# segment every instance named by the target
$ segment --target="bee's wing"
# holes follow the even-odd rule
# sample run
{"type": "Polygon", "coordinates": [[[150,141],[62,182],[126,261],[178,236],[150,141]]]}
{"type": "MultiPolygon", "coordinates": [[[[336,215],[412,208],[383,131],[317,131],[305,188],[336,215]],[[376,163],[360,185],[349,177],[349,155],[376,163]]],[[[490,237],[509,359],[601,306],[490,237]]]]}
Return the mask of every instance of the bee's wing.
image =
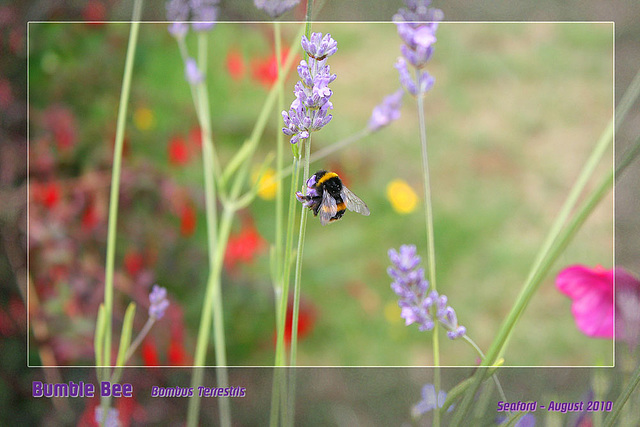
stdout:
{"type": "Polygon", "coordinates": [[[351,211],[359,213],[365,216],[370,215],[370,212],[366,204],[357,196],[346,187],[344,186],[342,187],[341,196],[342,199],[345,203],[347,208],[351,211]]]}
{"type": "Polygon", "coordinates": [[[319,211],[319,215],[321,224],[324,225],[328,224],[330,222],[331,218],[335,216],[337,212],[337,205],[335,199],[329,195],[328,191],[323,191],[322,202],[319,211]]]}

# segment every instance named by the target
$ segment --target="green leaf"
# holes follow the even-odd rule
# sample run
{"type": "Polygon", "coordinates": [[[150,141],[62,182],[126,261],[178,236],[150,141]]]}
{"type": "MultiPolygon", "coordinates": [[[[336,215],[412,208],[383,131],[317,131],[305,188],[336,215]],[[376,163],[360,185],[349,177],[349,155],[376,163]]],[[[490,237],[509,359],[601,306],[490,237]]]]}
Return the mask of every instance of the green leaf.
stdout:
{"type": "Polygon", "coordinates": [[[96,366],[103,366],[103,350],[105,330],[106,323],[105,320],[105,309],[104,304],[100,304],[97,317],[96,324],[94,339],[94,349],[96,362],[96,366]]]}
{"type": "Polygon", "coordinates": [[[133,323],[135,312],[136,307],[135,303],[130,303],[126,311],[124,318],[120,340],[119,349],[117,358],[116,362],[116,366],[122,366],[126,363],[125,356],[130,345],[132,333],[133,323]]]}

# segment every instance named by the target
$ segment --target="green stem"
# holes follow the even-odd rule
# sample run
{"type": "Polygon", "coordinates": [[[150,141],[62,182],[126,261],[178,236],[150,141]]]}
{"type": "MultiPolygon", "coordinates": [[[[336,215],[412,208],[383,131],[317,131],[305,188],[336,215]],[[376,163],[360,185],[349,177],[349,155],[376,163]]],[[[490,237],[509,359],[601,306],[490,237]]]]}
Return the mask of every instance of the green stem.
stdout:
{"type": "Polygon", "coordinates": [[[328,156],[339,150],[344,148],[349,145],[373,133],[366,127],[358,132],[336,143],[327,146],[313,153],[309,159],[310,163],[312,163],[328,156]]]}
{"type": "MultiPolygon", "coordinates": [[[[275,251],[276,265],[274,289],[276,296],[275,300],[276,304],[276,323],[278,327],[282,324],[279,317],[280,313],[279,307],[283,290],[283,273],[284,269],[283,248],[283,212],[284,198],[281,180],[278,180],[276,190],[275,237],[275,251]]],[[[279,176],[283,170],[284,158],[284,136],[282,131],[278,128],[276,132],[276,142],[277,146],[276,157],[276,175],[279,176]]],[[[280,78],[283,72],[280,61],[282,48],[281,49],[282,39],[280,23],[277,20],[274,24],[275,53],[277,60],[277,73],[280,78]]],[[[284,80],[279,78],[277,82],[278,99],[277,111],[284,111],[284,80]]]]}
{"type": "Polygon", "coordinates": [[[113,284],[117,223],[122,156],[127,113],[132,77],[133,67],[139,30],[139,18],[143,0],[136,0],[134,5],[133,20],[131,27],[125,63],[125,67],[116,127],[116,133],[111,184],[108,226],[106,263],[105,274],[105,292],[104,296],[107,322],[105,334],[104,356],[103,361],[105,365],[111,365],[111,347],[113,300],[113,284]]]}
{"type": "MultiPolygon", "coordinates": [[[[210,327],[213,321],[213,329],[218,386],[225,388],[228,383],[226,367],[226,346],[224,330],[224,319],[220,277],[223,257],[234,212],[226,210],[221,229],[221,236],[217,235],[218,221],[217,217],[216,192],[214,177],[218,168],[215,162],[215,152],[211,135],[211,126],[208,93],[205,80],[197,85],[195,92],[196,98],[196,109],[202,133],[203,163],[205,202],[205,210],[207,226],[208,257],[209,263],[209,277],[203,306],[194,362],[195,367],[203,366],[206,362],[206,352],[208,345],[210,327]]],[[[207,33],[201,31],[198,35],[198,63],[202,72],[206,71],[207,45],[207,33]]],[[[220,408],[220,424],[228,427],[231,423],[228,399],[220,399],[218,403],[220,408]]],[[[196,392],[190,402],[188,417],[189,425],[197,421],[199,410],[199,398],[196,392]]],[[[195,368],[192,380],[192,385],[195,389],[201,384],[202,376],[202,369],[195,368]]]]}
{"type": "MultiPolygon", "coordinates": [[[[302,264],[304,244],[306,232],[307,216],[308,210],[302,207],[296,259],[296,264],[294,282],[294,296],[292,316],[290,360],[290,367],[296,366],[297,360],[297,349],[298,327],[299,308],[301,284],[302,264]]],[[[290,425],[293,425],[295,404],[296,373],[296,369],[290,369],[289,373],[288,392],[288,413],[290,425]]],[[[308,177],[309,171],[309,162],[311,139],[304,140],[305,146],[304,168],[303,177],[308,177]]],[[[306,186],[303,186],[303,195],[307,193],[306,186]]]]}
{"type": "MultiPolygon", "coordinates": [[[[214,182],[214,170],[217,169],[214,162],[215,152],[211,135],[210,107],[207,88],[205,83],[206,78],[202,83],[198,84],[195,91],[197,104],[195,109],[200,113],[198,117],[202,135],[202,152],[205,198],[205,208],[207,228],[208,255],[210,272],[212,271],[215,261],[215,255],[217,250],[216,243],[217,216],[216,195],[216,188],[214,182]]],[[[207,42],[205,31],[198,34],[199,50],[199,66],[202,70],[206,70],[207,42]]]]}
{"type": "MultiPolygon", "coordinates": [[[[291,343],[290,360],[290,366],[295,366],[297,357],[297,343],[298,323],[300,292],[301,271],[302,265],[303,251],[307,217],[307,209],[302,208],[301,213],[300,230],[298,240],[298,248],[296,256],[296,267],[294,287],[294,303],[292,317],[291,343]]],[[[295,417],[295,406],[296,370],[290,368],[290,372],[288,386],[288,399],[286,424],[293,426],[295,417]]],[[[309,165],[311,146],[311,137],[306,140],[302,140],[305,145],[304,168],[303,179],[308,179],[309,171],[309,165]]],[[[311,23],[313,0],[308,0],[307,4],[305,33],[308,40],[311,36],[311,23]]],[[[303,192],[306,196],[306,185],[303,185],[303,192]]],[[[309,60],[308,54],[305,51],[305,60],[309,60]]]]}
{"type": "MultiPolygon", "coordinates": [[[[418,111],[421,141],[421,149],[423,169],[424,189],[425,193],[424,200],[428,256],[428,260],[427,277],[431,287],[435,292],[436,288],[436,268],[432,204],[431,195],[430,176],[428,158],[427,143],[426,126],[424,114],[424,93],[419,93],[417,97],[418,111]]],[[[434,385],[437,395],[441,386],[440,372],[439,343],[439,326],[437,321],[432,332],[432,341],[434,369],[434,385]]],[[[434,411],[434,426],[440,426],[440,416],[439,411],[434,411]]],[[[420,77],[420,71],[416,70],[416,78],[419,83],[420,77]]]]}
{"type": "MultiPolygon", "coordinates": [[[[485,359],[485,355],[480,348],[469,336],[465,334],[463,338],[471,345],[481,358],[483,360],[485,359]]],[[[507,401],[507,399],[503,389],[499,380],[496,373],[492,374],[493,378],[501,398],[503,401],[507,401]]],[[[511,410],[507,412],[511,415],[511,410]]]]}
{"type": "MultiPolygon", "coordinates": [[[[275,267],[274,288],[277,336],[276,347],[276,366],[282,366],[284,359],[283,350],[284,346],[283,339],[286,322],[281,321],[287,313],[282,314],[281,306],[286,308],[287,300],[281,296],[287,295],[284,291],[284,266],[285,260],[283,250],[284,241],[283,228],[283,222],[284,198],[282,180],[278,178],[276,190],[275,237],[275,267]]],[[[270,426],[277,426],[280,415],[279,410],[286,392],[283,375],[279,369],[274,368],[271,402],[270,421],[270,426]]],[[[282,47],[282,38],[280,22],[274,21],[274,40],[278,79],[277,83],[278,99],[277,111],[284,111],[284,80],[280,77],[284,73],[281,65],[282,47]]],[[[277,150],[276,155],[276,176],[281,176],[284,162],[284,136],[279,127],[276,133],[277,150]]],[[[296,201],[290,201],[291,206],[296,201]]]]}
{"type": "MultiPolygon", "coordinates": [[[[293,318],[292,316],[291,347],[290,366],[296,366],[297,352],[297,339],[298,325],[299,305],[301,284],[302,266],[304,243],[306,232],[307,214],[308,210],[303,208],[301,214],[296,263],[294,287],[293,318]]],[[[309,137],[306,141],[304,139],[305,149],[304,168],[303,177],[307,178],[309,175],[309,163],[311,140],[309,137]]],[[[306,187],[305,185],[302,193],[306,195],[306,187]]]]}
{"type": "Polygon", "coordinates": [[[640,93],[640,69],[639,69],[616,108],[615,121],[615,129],[618,130],[622,122],[623,122],[632,106],[633,106],[638,97],[640,93]]]}
{"type": "Polygon", "coordinates": [[[630,380],[622,394],[617,398],[613,406],[612,410],[607,416],[604,423],[604,426],[607,427],[613,426],[615,422],[620,415],[623,408],[626,403],[631,395],[640,383],[640,363],[636,368],[631,377],[630,380]]]}
{"type": "MultiPolygon", "coordinates": [[[[305,20],[306,22],[305,31],[305,35],[307,39],[310,39],[311,34],[312,16],[313,0],[307,0],[306,16],[305,20]]],[[[305,61],[306,59],[307,63],[309,58],[307,53],[305,51],[305,61]]]]}
{"type": "MultiPolygon", "coordinates": [[[[156,319],[152,317],[149,317],[143,328],[138,335],[134,341],[129,347],[125,356],[125,364],[129,360],[148,333],[155,322],[156,319]]],[[[115,380],[111,383],[116,382],[115,380]]]]}
{"type": "Polygon", "coordinates": [[[285,366],[285,353],[284,338],[290,281],[291,271],[291,262],[293,246],[294,232],[293,232],[297,207],[297,202],[295,194],[298,189],[298,185],[300,176],[299,159],[294,156],[292,164],[293,175],[291,184],[287,222],[287,230],[283,263],[283,285],[279,307],[278,319],[280,323],[278,329],[278,333],[276,347],[276,366],[285,366]]]}
{"type": "MultiPolygon", "coordinates": [[[[107,249],[105,265],[105,288],[104,293],[105,323],[103,353],[103,365],[110,366],[112,362],[111,357],[112,324],[113,310],[113,295],[114,291],[113,284],[118,210],[121,167],[128,105],[130,94],[134,60],[136,51],[142,5],[142,0],[136,0],[134,4],[128,44],[117,120],[110,194],[107,243],[107,249]]],[[[101,404],[104,414],[101,424],[105,424],[111,399],[103,398],[101,404]]],[[[105,367],[101,378],[107,378],[109,368],[105,367]]]]}
{"type": "MultiPolygon", "coordinates": [[[[206,363],[206,353],[212,320],[214,327],[214,341],[217,369],[217,382],[219,387],[226,387],[228,382],[228,375],[226,369],[221,369],[227,365],[225,349],[223,324],[222,301],[220,286],[220,279],[225,250],[216,251],[213,269],[209,275],[198,335],[194,360],[194,372],[192,377],[191,386],[195,390],[202,384],[203,372],[201,368],[206,363]]],[[[220,230],[216,244],[217,248],[226,248],[233,218],[235,212],[230,208],[224,208],[222,215],[220,230]]],[[[199,395],[195,392],[189,403],[187,426],[197,426],[200,402],[199,395]]],[[[220,402],[221,410],[221,425],[228,426],[230,422],[229,414],[224,415],[223,409],[228,412],[228,400],[223,398],[220,402]]]]}

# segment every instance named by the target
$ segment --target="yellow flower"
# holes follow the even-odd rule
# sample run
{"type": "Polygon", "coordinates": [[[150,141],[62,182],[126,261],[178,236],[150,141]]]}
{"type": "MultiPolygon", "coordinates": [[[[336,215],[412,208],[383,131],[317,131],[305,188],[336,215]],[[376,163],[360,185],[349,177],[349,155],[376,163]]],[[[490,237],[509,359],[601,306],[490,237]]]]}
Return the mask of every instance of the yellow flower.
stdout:
{"type": "Polygon", "coordinates": [[[153,113],[149,108],[144,107],[140,107],[135,110],[133,118],[135,126],[140,130],[144,131],[149,130],[154,126],[155,122],[155,117],[153,113]]]}
{"type": "Polygon", "coordinates": [[[401,318],[401,310],[396,301],[389,301],[384,308],[384,316],[389,323],[396,324],[400,322],[401,318]]]}
{"type": "Polygon", "coordinates": [[[407,214],[415,210],[418,201],[418,197],[415,192],[407,182],[401,179],[396,179],[387,184],[387,197],[395,211],[402,214],[407,214]]]}
{"type": "Polygon", "coordinates": [[[252,175],[252,180],[255,184],[259,179],[258,188],[258,196],[265,200],[270,200],[274,199],[276,192],[278,183],[274,179],[276,174],[274,168],[267,168],[263,174],[259,177],[259,171],[255,171],[252,175]]]}

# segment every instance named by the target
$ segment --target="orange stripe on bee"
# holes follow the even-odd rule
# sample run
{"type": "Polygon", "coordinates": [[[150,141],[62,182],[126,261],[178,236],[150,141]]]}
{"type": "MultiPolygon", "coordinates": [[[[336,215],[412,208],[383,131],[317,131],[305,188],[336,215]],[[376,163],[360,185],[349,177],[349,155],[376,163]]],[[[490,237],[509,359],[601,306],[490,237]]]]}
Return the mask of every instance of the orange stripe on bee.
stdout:
{"type": "Polygon", "coordinates": [[[316,185],[318,186],[322,184],[328,180],[335,177],[339,177],[338,176],[336,173],[332,172],[327,172],[318,180],[316,185]]]}
{"type": "MultiPolygon", "coordinates": [[[[340,203],[336,205],[336,213],[342,211],[346,210],[346,206],[345,203],[340,203]]],[[[323,212],[330,212],[331,208],[323,204],[322,208],[323,212]]]]}

